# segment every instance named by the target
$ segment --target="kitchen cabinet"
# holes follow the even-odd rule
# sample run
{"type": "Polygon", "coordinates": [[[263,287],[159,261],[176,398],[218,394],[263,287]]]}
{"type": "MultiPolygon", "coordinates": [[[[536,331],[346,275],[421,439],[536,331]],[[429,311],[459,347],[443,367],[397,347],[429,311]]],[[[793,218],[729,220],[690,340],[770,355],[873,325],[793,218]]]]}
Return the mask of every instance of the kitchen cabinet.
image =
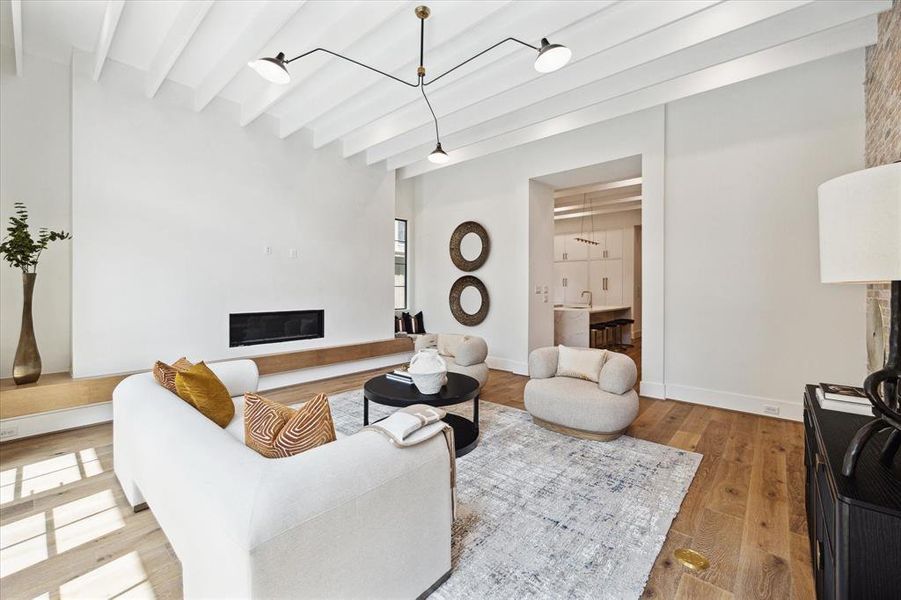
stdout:
{"type": "Polygon", "coordinates": [[[623,231],[618,229],[598,231],[593,233],[593,238],[599,244],[590,246],[589,258],[593,260],[623,259],[623,231]]]}
{"type": "Polygon", "coordinates": [[[555,275],[554,292],[554,304],[572,304],[587,303],[587,298],[582,299],[582,292],[589,289],[588,285],[589,281],[588,262],[584,261],[564,261],[555,263],[554,268],[555,275]]]}
{"type": "Polygon", "coordinates": [[[594,260],[589,262],[589,273],[588,277],[592,294],[592,304],[597,305],[621,305],[623,301],[623,260],[594,260]]]}

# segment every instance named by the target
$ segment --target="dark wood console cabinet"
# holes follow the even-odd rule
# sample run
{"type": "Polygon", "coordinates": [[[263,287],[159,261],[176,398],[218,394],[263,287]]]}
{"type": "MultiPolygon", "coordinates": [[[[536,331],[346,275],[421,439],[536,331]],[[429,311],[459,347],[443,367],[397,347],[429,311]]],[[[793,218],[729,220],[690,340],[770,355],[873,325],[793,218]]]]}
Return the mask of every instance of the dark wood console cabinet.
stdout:
{"type": "Polygon", "coordinates": [[[890,469],[879,463],[878,456],[886,436],[885,432],[870,442],[860,457],[854,477],[847,478],[841,475],[842,460],[849,442],[858,428],[868,421],[868,417],[821,409],[816,397],[816,385],[806,387],[804,412],[807,520],[817,597],[821,600],[846,599],[858,600],[901,599],[901,463],[901,454],[890,469]]]}

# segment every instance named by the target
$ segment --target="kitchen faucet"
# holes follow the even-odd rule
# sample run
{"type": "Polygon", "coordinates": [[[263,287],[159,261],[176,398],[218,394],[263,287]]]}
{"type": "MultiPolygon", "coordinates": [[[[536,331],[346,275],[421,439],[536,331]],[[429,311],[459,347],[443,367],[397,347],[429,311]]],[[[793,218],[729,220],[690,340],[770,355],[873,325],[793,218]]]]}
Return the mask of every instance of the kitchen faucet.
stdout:
{"type": "Polygon", "coordinates": [[[588,305],[589,307],[593,306],[593,295],[591,291],[586,290],[581,292],[580,298],[584,298],[585,294],[588,294],[589,299],[588,301],[588,305]]]}

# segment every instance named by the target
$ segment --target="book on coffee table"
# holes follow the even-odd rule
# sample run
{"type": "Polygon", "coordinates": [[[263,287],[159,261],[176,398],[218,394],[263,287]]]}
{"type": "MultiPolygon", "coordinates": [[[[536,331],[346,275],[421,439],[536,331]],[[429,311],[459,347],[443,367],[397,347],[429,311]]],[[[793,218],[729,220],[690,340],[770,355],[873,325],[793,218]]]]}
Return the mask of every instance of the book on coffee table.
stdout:
{"type": "Polygon", "coordinates": [[[851,386],[836,384],[820,383],[820,388],[823,392],[824,399],[843,402],[848,402],[856,404],[869,405],[870,402],[862,388],[851,386]]]}
{"type": "MultiPolygon", "coordinates": [[[[859,397],[855,396],[853,401],[848,401],[844,399],[838,400],[827,398],[823,386],[817,388],[816,393],[818,402],[823,409],[843,412],[867,416],[873,416],[872,406],[868,399],[864,398],[864,402],[862,404],[859,397]]],[[[850,396],[840,396],[847,399],[850,396]]]]}

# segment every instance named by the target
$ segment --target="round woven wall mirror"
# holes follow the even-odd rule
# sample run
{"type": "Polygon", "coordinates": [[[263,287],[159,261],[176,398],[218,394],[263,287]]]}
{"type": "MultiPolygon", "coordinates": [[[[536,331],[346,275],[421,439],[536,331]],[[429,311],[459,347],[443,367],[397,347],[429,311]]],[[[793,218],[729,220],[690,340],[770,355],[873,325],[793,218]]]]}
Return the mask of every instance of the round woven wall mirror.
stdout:
{"type": "Polygon", "coordinates": [[[487,260],[490,250],[490,240],[485,228],[478,223],[469,221],[461,224],[455,229],[450,239],[449,250],[452,261],[456,267],[463,271],[470,272],[482,267],[487,260]]]}
{"type": "Polygon", "coordinates": [[[477,277],[466,275],[455,281],[450,290],[449,301],[451,311],[455,319],[460,323],[467,326],[475,326],[484,321],[489,311],[490,301],[486,287],[477,277]],[[472,291],[475,291],[480,299],[480,302],[473,302],[472,291]],[[464,291],[467,297],[464,302],[464,291]]]}

